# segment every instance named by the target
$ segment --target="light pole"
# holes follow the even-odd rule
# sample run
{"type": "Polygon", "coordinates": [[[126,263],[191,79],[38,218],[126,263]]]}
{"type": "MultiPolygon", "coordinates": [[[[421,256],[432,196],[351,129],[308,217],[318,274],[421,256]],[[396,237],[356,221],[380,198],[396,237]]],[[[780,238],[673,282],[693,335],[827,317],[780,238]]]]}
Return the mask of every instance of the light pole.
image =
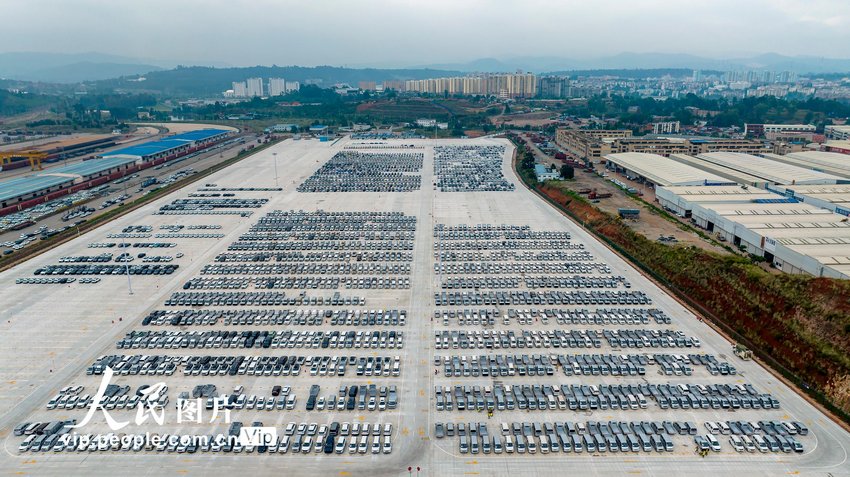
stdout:
{"type": "MultiPolygon", "coordinates": [[[[129,269],[129,261],[125,261],[125,269],[127,277],[128,283],[128,294],[133,296],[133,294],[129,269]]],[[[127,253],[126,250],[123,232],[121,237],[122,241],[122,250],[126,251],[123,253],[127,253]]],[[[132,257],[129,253],[127,258],[124,259],[132,257]]]]}
{"type": "Polygon", "coordinates": [[[277,163],[276,159],[277,153],[273,152],[274,167],[275,173],[275,183],[276,187],[279,187],[278,178],[278,174],[277,163]]]}

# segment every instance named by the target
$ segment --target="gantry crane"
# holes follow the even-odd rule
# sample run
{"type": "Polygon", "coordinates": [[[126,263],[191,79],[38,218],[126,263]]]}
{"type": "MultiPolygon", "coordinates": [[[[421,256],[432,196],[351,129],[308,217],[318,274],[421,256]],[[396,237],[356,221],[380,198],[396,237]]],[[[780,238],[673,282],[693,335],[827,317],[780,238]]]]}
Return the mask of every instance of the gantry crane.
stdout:
{"type": "Polygon", "coordinates": [[[33,151],[0,152],[0,163],[3,167],[12,162],[14,158],[23,158],[28,160],[32,171],[43,170],[41,162],[42,160],[47,158],[47,154],[43,152],[33,150],[33,151]]]}

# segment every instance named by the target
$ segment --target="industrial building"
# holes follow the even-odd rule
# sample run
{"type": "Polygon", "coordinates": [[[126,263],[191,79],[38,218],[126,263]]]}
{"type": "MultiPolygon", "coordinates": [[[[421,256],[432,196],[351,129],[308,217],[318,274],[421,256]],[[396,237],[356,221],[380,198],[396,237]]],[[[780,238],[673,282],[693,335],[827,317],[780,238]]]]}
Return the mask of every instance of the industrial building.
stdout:
{"type": "Polygon", "coordinates": [[[735,182],[703,170],[698,169],[656,154],[631,152],[627,153],[611,154],[604,156],[607,162],[606,166],[609,170],[624,174],[627,178],[650,184],[654,187],[677,185],[731,185],[735,182]]]}
{"type": "Polygon", "coordinates": [[[125,157],[147,162],[162,161],[170,159],[202,149],[227,137],[232,131],[220,129],[202,129],[179,134],[160,140],[132,146],[104,153],[102,157],[125,157]]]}
{"type": "Polygon", "coordinates": [[[816,130],[816,126],[808,124],[745,124],[744,129],[745,135],[758,137],[767,136],[778,134],[799,133],[814,133],[816,130]]]}
{"type": "Polygon", "coordinates": [[[713,138],[705,137],[652,135],[634,137],[630,130],[581,130],[559,129],[556,134],[556,143],[565,150],[588,163],[597,162],[607,154],[639,152],[669,156],[675,154],[683,154],[694,155],[711,152],[722,151],[756,154],[771,152],[762,142],[743,139],[713,138]]]}
{"type": "Polygon", "coordinates": [[[835,185],[803,185],[771,186],[770,190],[788,197],[792,197],[799,201],[832,211],[843,216],[850,216],[850,184],[837,184],[835,185]]]}
{"type": "Polygon", "coordinates": [[[98,159],[80,162],[68,166],[55,168],[43,173],[22,177],[0,182],[0,214],[9,213],[5,209],[14,207],[36,199],[102,178],[107,177],[121,171],[129,171],[135,164],[135,160],[130,158],[117,157],[106,159],[98,159]]]}
{"type": "Polygon", "coordinates": [[[558,172],[550,170],[545,166],[541,164],[535,164],[535,174],[538,181],[542,182],[546,180],[555,180],[560,179],[560,175],[558,172]]]}
{"type": "Polygon", "coordinates": [[[825,136],[830,139],[839,140],[850,140],[850,125],[828,125],[824,127],[825,136]]]}
{"type": "Polygon", "coordinates": [[[23,156],[28,152],[41,153],[42,157],[41,162],[48,163],[79,156],[104,148],[113,146],[121,136],[108,134],[88,135],[69,137],[58,136],[48,141],[30,146],[13,146],[4,148],[2,152],[10,156],[12,160],[4,161],[2,170],[9,170],[25,166],[30,162],[23,156]],[[15,157],[14,153],[22,153],[21,157],[15,157]]]}
{"type": "Polygon", "coordinates": [[[104,153],[101,158],[79,162],[68,166],[53,168],[41,173],[0,182],[0,215],[11,213],[81,190],[94,187],[132,172],[159,164],[166,161],[207,147],[227,137],[232,131],[219,129],[203,129],[175,135],[165,139],[132,146],[104,153]]]}
{"type": "Polygon", "coordinates": [[[738,184],[757,187],[764,187],[768,184],[764,179],[705,161],[690,155],[682,154],[672,154],[669,159],[716,175],[732,181],[738,184]]]}
{"type": "Polygon", "coordinates": [[[846,218],[825,209],[765,190],[741,186],[700,186],[696,187],[661,187],[656,190],[656,196],[661,206],[682,216],[689,217],[694,224],[713,234],[722,241],[727,241],[751,254],[764,257],[777,268],[788,273],[802,273],[839,278],[850,278],[850,225],[846,218]]]}
{"type": "Polygon", "coordinates": [[[844,178],[810,169],[779,162],[750,154],[727,152],[713,152],[697,155],[696,158],[715,165],[760,178],[771,184],[781,184],[785,185],[796,184],[833,184],[845,182],[844,178]]]}
{"type": "Polygon", "coordinates": [[[850,157],[844,154],[830,152],[816,151],[804,151],[786,154],[788,155],[765,154],[766,158],[781,162],[787,164],[810,169],[850,179],[850,157]]]}

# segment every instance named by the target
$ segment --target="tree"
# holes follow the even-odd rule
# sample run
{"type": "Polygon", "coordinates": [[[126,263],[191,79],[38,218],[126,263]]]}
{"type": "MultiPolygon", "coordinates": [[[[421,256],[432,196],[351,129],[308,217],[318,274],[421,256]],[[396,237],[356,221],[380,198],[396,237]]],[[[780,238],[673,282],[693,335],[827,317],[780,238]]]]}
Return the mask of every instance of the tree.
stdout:
{"type": "Polygon", "coordinates": [[[560,169],[560,173],[562,178],[565,179],[573,179],[574,177],[574,168],[566,164],[563,164],[560,169]]]}

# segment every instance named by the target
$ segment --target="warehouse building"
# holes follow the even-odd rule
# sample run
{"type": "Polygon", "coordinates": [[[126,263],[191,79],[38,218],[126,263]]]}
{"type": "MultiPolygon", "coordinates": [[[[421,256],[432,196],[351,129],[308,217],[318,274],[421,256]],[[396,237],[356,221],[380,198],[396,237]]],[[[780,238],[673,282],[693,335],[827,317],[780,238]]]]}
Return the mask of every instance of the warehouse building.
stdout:
{"type": "Polygon", "coordinates": [[[801,185],[773,186],[769,188],[777,193],[788,197],[792,197],[799,201],[832,211],[839,215],[850,216],[850,184],[838,184],[834,185],[801,185]]]}
{"type": "Polygon", "coordinates": [[[63,189],[72,185],[74,181],[74,177],[54,176],[28,176],[11,179],[0,182],[0,207],[4,208],[12,206],[24,201],[32,200],[63,189]]]}
{"type": "Polygon", "coordinates": [[[163,161],[175,158],[207,147],[226,138],[232,131],[220,129],[202,129],[175,135],[158,141],[154,141],[112,151],[102,154],[103,158],[117,157],[133,158],[144,162],[163,161]]]}
{"type": "Polygon", "coordinates": [[[135,160],[131,158],[110,158],[85,161],[67,166],[54,168],[42,173],[8,180],[0,182],[0,209],[14,206],[81,184],[132,169],[135,165],[135,160]]]}
{"type": "Polygon", "coordinates": [[[657,187],[661,186],[684,185],[733,185],[735,182],[705,171],[687,165],[656,154],[631,152],[606,155],[606,168],[614,172],[620,173],[631,179],[657,187]]]}
{"type": "Polygon", "coordinates": [[[846,179],[833,175],[801,167],[779,162],[754,155],[730,152],[713,152],[697,155],[696,158],[712,164],[760,178],[770,184],[833,184],[845,182],[846,179]]]}
{"type": "Polygon", "coordinates": [[[792,152],[786,155],[765,154],[766,158],[787,164],[810,169],[850,179],[850,159],[847,155],[831,152],[814,151],[792,152]]]}
{"type": "Polygon", "coordinates": [[[846,218],[825,209],[768,191],[743,186],[725,187],[661,187],[656,192],[656,196],[663,207],[688,216],[694,224],[715,235],[719,240],[726,241],[754,255],[763,257],[779,269],[787,273],[801,273],[838,278],[850,278],[850,224],[846,218]]]}
{"type": "Polygon", "coordinates": [[[681,154],[672,154],[669,159],[716,175],[732,181],[738,184],[757,187],[765,187],[767,183],[764,179],[742,172],[732,169],[714,164],[697,158],[691,155],[681,154]]]}

